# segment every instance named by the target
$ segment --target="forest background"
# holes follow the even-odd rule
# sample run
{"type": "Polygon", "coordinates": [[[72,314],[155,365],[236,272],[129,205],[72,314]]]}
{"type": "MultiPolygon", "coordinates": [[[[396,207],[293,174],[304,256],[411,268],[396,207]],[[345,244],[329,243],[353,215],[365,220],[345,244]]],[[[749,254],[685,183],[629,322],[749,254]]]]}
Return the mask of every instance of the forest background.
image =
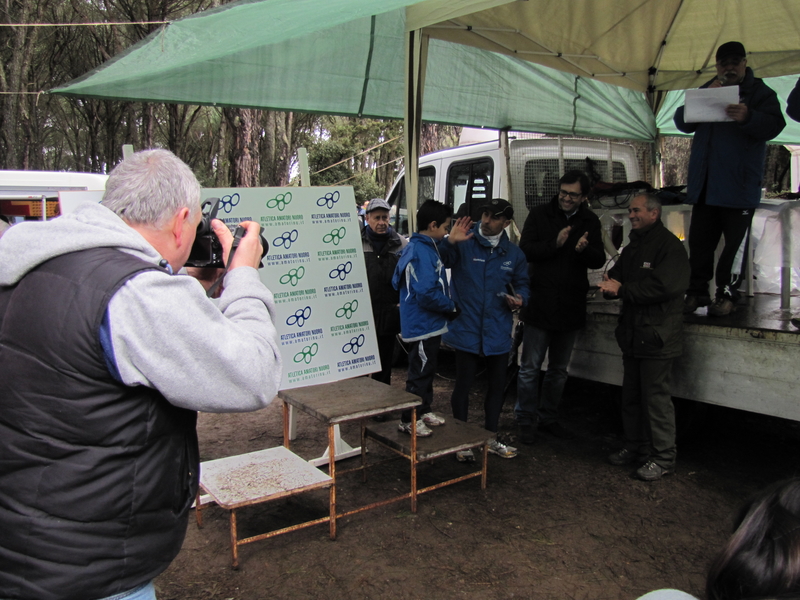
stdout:
{"type": "MultiPolygon", "coordinates": [[[[156,147],[167,148],[184,160],[193,170],[204,187],[288,186],[296,169],[296,150],[302,146],[308,149],[312,185],[353,185],[357,201],[385,196],[402,166],[403,151],[402,122],[254,109],[68,98],[42,93],[81,76],[142,39],[168,21],[227,3],[219,0],[0,0],[0,169],[98,172],[107,173],[121,160],[123,144],[132,144],[136,150],[156,147]]],[[[685,184],[690,139],[672,138],[663,140],[664,185],[685,184]]],[[[767,160],[765,183],[768,192],[776,193],[789,188],[789,152],[781,146],[771,146],[767,160]]],[[[423,124],[421,154],[457,145],[461,128],[433,124],[423,124]]],[[[652,144],[638,143],[640,155],[653,156],[652,144]]]]}

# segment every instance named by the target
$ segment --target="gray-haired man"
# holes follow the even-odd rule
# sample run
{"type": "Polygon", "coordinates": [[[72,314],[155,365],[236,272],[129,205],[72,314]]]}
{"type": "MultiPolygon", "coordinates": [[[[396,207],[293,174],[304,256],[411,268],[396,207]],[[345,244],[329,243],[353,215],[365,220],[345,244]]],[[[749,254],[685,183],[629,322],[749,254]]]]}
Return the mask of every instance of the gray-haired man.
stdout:
{"type": "MultiPolygon", "coordinates": [[[[10,229],[0,242],[0,421],[0,597],[45,600],[73,598],[155,598],[151,580],[165,569],[180,550],[198,481],[198,449],[195,429],[196,411],[219,412],[256,410],[269,404],[281,380],[281,363],[272,315],[273,297],[260,281],[256,269],[262,256],[258,224],[250,223],[230,266],[218,304],[208,299],[198,280],[176,273],[187,261],[200,218],[200,185],[186,165],[166,150],[143,151],[122,162],[110,175],[102,204],[85,204],[75,213],[44,223],[22,223],[10,229]]],[[[233,237],[221,221],[212,224],[227,257],[233,237]]]]}
{"type": "Polygon", "coordinates": [[[606,297],[622,299],[622,307],[616,332],[616,337],[623,355],[622,415],[624,435],[624,447],[608,457],[609,462],[619,466],[644,462],[636,471],[636,476],[647,481],[653,481],[673,472],[676,459],[674,410],[670,392],[670,378],[672,362],[682,351],[683,296],[689,283],[688,257],[681,241],[664,226],[661,220],[661,204],[655,196],[641,195],[633,199],[628,210],[632,229],[629,242],[624,248],[619,259],[599,286],[606,297]]]}

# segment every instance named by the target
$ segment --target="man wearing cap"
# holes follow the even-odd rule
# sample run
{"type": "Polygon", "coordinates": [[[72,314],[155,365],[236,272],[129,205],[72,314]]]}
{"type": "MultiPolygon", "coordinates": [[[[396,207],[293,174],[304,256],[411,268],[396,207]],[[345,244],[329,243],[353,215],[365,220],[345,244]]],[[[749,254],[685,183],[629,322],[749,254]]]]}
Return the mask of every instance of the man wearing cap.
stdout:
{"type": "Polygon", "coordinates": [[[558,406],[568,374],[567,370],[578,331],[586,325],[586,297],[589,286],[587,268],[597,269],[604,265],[606,258],[602,242],[600,220],[585,204],[591,187],[588,177],[582,171],[570,171],[560,178],[558,195],[549,203],[533,208],[526,219],[519,246],[527,258],[531,287],[531,299],[520,317],[524,324],[523,350],[517,384],[516,418],[522,443],[531,444],[536,440],[536,427],[556,437],[568,439],[573,435],[558,422],[558,406]],[[540,388],[540,371],[546,355],[549,363],[540,388]]]}
{"type": "Polygon", "coordinates": [[[400,331],[399,292],[392,286],[392,278],[402,250],[407,245],[407,240],[396,233],[389,224],[390,205],[379,197],[370,201],[365,210],[365,225],[361,232],[371,302],[378,343],[381,371],[373,374],[372,378],[387,384],[391,383],[392,359],[396,335],[400,331]]]}
{"type": "MultiPolygon", "coordinates": [[[[450,324],[442,340],[455,349],[457,374],[451,401],[454,418],[467,422],[469,402],[469,391],[478,369],[479,358],[484,357],[488,381],[488,387],[485,402],[485,429],[497,433],[504,397],[505,374],[512,341],[513,313],[527,303],[529,292],[527,261],[522,251],[510,241],[504,230],[513,217],[513,208],[505,199],[493,199],[481,208],[482,214],[481,221],[474,226],[471,237],[455,245],[446,238],[439,246],[444,264],[451,269],[451,283],[454,300],[461,312],[450,324]]],[[[495,440],[489,444],[489,452],[505,458],[516,457],[516,449],[495,440]]],[[[471,450],[457,454],[460,461],[469,461],[472,457],[471,450]]]]}
{"type": "Polygon", "coordinates": [[[729,121],[721,122],[686,123],[684,116],[684,106],[678,107],[673,120],[680,131],[695,134],[690,157],[687,196],[686,202],[694,205],[689,235],[691,275],[684,306],[684,313],[692,313],[700,306],[710,305],[708,311],[709,316],[725,316],[734,311],[739,297],[738,288],[743,278],[743,269],[747,238],[754,211],[760,201],[767,140],[773,139],[783,130],[785,123],[777,96],[761,79],[755,78],[747,63],[745,48],[740,42],[732,41],[721,45],[716,54],[716,77],[700,88],[739,86],[739,103],[727,105],[726,112],[729,121]],[[714,256],[718,243],[724,235],[724,246],[714,274],[714,256]],[[709,294],[709,282],[713,276],[717,285],[713,302],[709,294]]]}

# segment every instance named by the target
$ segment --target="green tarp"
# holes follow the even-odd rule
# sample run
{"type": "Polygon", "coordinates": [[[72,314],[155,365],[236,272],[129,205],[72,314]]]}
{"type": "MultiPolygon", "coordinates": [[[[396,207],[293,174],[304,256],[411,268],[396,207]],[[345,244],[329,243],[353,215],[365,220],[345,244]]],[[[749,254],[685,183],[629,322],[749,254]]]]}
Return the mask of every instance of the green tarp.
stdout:
{"type": "MultiPolygon", "coordinates": [[[[695,84],[712,76],[714,47],[730,38],[743,40],[753,53],[747,60],[757,71],[791,73],[800,62],[800,1],[700,0],[624,0],[608,5],[591,0],[572,0],[568,4],[541,0],[302,0],[253,0],[234,3],[172,23],[85,76],[53,92],[72,96],[249,107],[395,119],[404,118],[406,31],[417,24],[430,34],[422,113],[423,120],[440,123],[561,134],[652,140],[658,135],[681,135],[671,122],[675,107],[682,103],[683,92],[670,91],[655,118],[646,101],[641,71],[657,63],[663,90],[684,80],[695,84]],[[599,77],[620,86],[542,66],[533,61],[568,67],[575,73],[590,73],[592,61],[628,75],[599,77]],[[521,37],[535,42],[541,52],[514,50],[521,37]],[[573,54],[551,55],[558,49],[570,49],[573,54]]],[[[768,82],[785,100],[796,79],[792,76],[770,78],[768,82]]],[[[792,121],[776,142],[800,144],[800,125],[792,121]]]]}
{"type": "MultiPolygon", "coordinates": [[[[172,23],[92,72],[55,92],[71,96],[264,108],[369,117],[403,119],[405,92],[405,6],[414,3],[408,0],[275,0],[232,4],[172,23]]],[[[585,135],[650,140],[655,136],[655,120],[642,94],[492,52],[438,40],[430,40],[422,119],[431,122],[570,135],[585,135]]]]}

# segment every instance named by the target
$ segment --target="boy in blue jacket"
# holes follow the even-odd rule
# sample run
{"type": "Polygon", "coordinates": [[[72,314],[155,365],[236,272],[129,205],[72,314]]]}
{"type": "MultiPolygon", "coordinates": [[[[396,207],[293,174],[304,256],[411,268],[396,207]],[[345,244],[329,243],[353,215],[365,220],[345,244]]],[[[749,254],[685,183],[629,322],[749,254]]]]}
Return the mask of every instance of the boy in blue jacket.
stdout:
{"type": "MultiPolygon", "coordinates": [[[[421,437],[431,436],[432,432],[429,426],[439,426],[445,424],[445,419],[431,412],[433,397],[433,385],[441,336],[447,331],[447,323],[459,313],[450,295],[447,278],[437,245],[446,236],[450,226],[452,210],[449,206],[429,199],[420,206],[416,218],[418,233],[414,233],[402,254],[394,273],[392,284],[400,293],[401,339],[410,344],[406,390],[422,399],[416,426],[416,434],[421,437]]],[[[450,242],[455,243],[469,237],[469,218],[458,220],[450,242]]],[[[402,414],[399,430],[411,434],[411,410],[402,414]]]]}

